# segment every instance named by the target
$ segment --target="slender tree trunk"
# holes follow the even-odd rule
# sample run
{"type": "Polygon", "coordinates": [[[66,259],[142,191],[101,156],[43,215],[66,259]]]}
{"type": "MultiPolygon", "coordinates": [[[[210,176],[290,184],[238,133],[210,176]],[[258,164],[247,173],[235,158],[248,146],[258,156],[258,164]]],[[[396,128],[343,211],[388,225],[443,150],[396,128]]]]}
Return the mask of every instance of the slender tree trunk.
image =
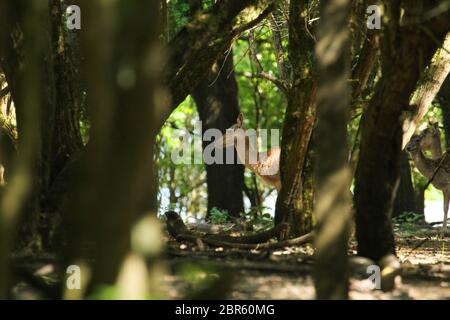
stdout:
{"type": "Polygon", "coordinates": [[[347,125],[350,108],[350,88],[347,80],[350,75],[350,46],[348,24],[350,9],[350,0],[335,0],[320,3],[320,21],[316,46],[316,53],[318,68],[317,128],[314,134],[318,142],[316,152],[315,173],[317,185],[317,202],[316,207],[317,225],[315,269],[315,283],[317,299],[346,299],[348,295],[348,269],[347,256],[351,210],[351,172],[348,162],[347,125]]]}
{"type": "Polygon", "coordinates": [[[316,86],[310,56],[314,49],[314,41],[306,29],[308,16],[309,0],[302,1],[296,0],[290,2],[289,23],[289,56],[292,66],[292,84],[288,94],[288,105],[283,126],[281,159],[280,164],[282,187],[277,199],[275,218],[275,223],[289,222],[290,227],[289,236],[297,236],[309,232],[312,228],[312,215],[308,210],[304,210],[303,195],[303,181],[302,176],[309,143],[315,120],[316,86]]]}
{"type": "MultiPolygon", "coordinates": [[[[192,95],[196,103],[202,125],[203,131],[213,128],[219,129],[224,133],[226,129],[235,123],[239,114],[238,89],[233,69],[233,54],[231,50],[222,58],[217,61],[205,77],[200,82],[193,92],[192,95]]],[[[224,151],[223,164],[216,164],[206,165],[208,194],[208,214],[213,207],[227,210],[231,217],[239,217],[244,210],[243,203],[244,173],[244,169],[243,165],[238,165],[235,155],[236,165],[225,164],[226,152],[231,150],[224,151]]],[[[211,142],[205,141],[203,145],[203,149],[211,142]]]]}

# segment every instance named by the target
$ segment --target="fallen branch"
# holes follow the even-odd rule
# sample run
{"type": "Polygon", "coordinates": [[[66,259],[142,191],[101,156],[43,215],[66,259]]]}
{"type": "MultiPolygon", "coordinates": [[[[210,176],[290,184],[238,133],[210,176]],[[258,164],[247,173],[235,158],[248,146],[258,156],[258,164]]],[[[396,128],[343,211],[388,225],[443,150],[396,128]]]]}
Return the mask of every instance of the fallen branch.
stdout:
{"type": "Polygon", "coordinates": [[[177,213],[171,211],[166,212],[167,222],[167,229],[170,235],[178,241],[188,241],[194,243],[202,242],[212,246],[233,248],[250,250],[255,249],[263,250],[264,249],[275,249],[284,247],[301,245],[312,241],[315,233],[311,232],[300,237],[283,241],[269,243],[268,240],[277,236],[288,227],[286,224],[281,224],[267,231],[251,235],[239,237],[235,237],[220,235],[197,235],[187,229],[184,223],[177,213]]]}
{"type": "Polygon", "coordinates": [[[225,241],[212,239],[207,236],[203,237],[199,237],[191,235],[185,234],[180,234],[177,238],[176,236],[177,241],[187,241],[196,243],[199,239],[203,242],[213,246],[220,247],[227,247],[239,249],[252,250],[259,250],[278,249],[291,246],[298,246],[307,243],[311,242],[314,238],[314,234],[315,233],[311,232],[300,237],[278,242],[266,243],[251,244],[243,243],[236,243],[225,241]]]}
{"type": "Polygon", "coordinates": [[[213,240],[229,242],[233,243],[237,243],[256,244],[266,242],[271,239],[278,236],[288,228],[288,225],[284,223],[280,224],[269,230],[260,232],[250,235],[236,237],[232,236],[215,234],[213,235],[202,235],[195,233],[188,229],[178,214],[172,211],[168,211],[170,212],[166,212],[167,222],[167,228],[169,232],[172,237],[177,238],[181,235],[185,235],[192,236],[198,238],[205,239],[207,238],[213,240]]]}

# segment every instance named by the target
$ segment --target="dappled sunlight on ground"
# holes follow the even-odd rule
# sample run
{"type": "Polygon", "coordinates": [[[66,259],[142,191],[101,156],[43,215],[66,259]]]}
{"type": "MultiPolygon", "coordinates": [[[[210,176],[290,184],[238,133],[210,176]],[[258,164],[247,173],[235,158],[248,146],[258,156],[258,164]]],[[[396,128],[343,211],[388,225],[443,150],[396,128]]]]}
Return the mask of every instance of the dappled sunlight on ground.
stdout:
{"type": "MultiPolygon", "coordinates": [[[[225,249],[219,250],[207,247],[203,252],[190,244],[181,245],[174,241],[170,241],[170,252],[168,258],[168,262],[174,272],[165,278],[165,285],[168,298],[181,298],[200,287],[191,280],[186,280],[186,275],[177,274],[176,270],[185,263],[209,266],[205,269],[217,276],[220,271],[229,270],[234,275],[231,289],[227,295],[228,299],[314,299],[315,291],[312,277],[313,265],[313,249],[311,245],[307,245],[300,248],[288,248],[271,252],[245,252],[234,249],[225,249]]],[[[436,230],[428,229],[419,230],[415,233],[396,230],[397,252],[402,265],[403,277],[396,280],[397,286],[393,292],[384,292],[380,290],[372,290],[372,284],[365,271],[367,262],[364,258],[358,258],[354,257],[356,251],[355,242],[351,241],[350,253],[353,257],[351,262],[350,299],[378,299],[382,300],[395,299],[450,299],[450,257],[449,252],[450,240],[437,239],[436,230]]]]}

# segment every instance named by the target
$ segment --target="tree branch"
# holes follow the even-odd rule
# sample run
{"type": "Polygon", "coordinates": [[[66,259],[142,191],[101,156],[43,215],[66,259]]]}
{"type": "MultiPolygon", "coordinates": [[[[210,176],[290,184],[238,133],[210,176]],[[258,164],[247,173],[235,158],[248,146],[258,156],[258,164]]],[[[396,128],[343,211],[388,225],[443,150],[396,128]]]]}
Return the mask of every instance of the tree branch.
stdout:
{"type": "Polygon", "coordinates": [[[186,97],[196,86],[199,81],[220,55],[228,49],[236,38],[244,31],[255,26],[265,18],[273,9],[274,0],[224,0],[216,3],[210,10],[197,13],[191,22],[181,29],[168,45],[168,62],[163,71],[163,81],[168,91],[167,103],[166,108],[157,115],[160,127],[170,114],[186,97]]]}
{"type": "Polygon", "coordinates": [[[254,249],[275,249],[290,246],[296,246],[311,242],[314,238],[314,232],[311,232],[296,238],[273,243],[265,242],[275,237],[289,226],[286,224],[280,224],[269,230],[251,235],[239,237],[235,237],[220,235],[210,235],[200,236],[189,231],[182,220],[179,215],[172,211],[169,211],[165,213],[167,220],[167,228],[171,236],[177,239],[177,241],[187,241],[195,243],[206,243],[213,246],[223,246],[240,249],[245,249],[249,250],[254,249]]]}
{"type": "Polygon", "coordinates": [[[10,92],[8,85],[7,87],[3,88],[5,89],[0,90],[0,99],[1,99],[5,96],[10,92]]]}

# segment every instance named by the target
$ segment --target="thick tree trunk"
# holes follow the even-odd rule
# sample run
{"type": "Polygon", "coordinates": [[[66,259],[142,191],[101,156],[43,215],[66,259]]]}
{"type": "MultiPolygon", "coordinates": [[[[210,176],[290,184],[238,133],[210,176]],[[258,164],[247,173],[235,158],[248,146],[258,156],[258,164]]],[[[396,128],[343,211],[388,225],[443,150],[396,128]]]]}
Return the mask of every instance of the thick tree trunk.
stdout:
{"type": "MultiPolygon", "coordinates": [[[[44,247],[49,247],[55,239],[51,239],[50,234],[54,234],[57,228],[58,215],[57,210],[64,192],[63,188],[53,188],[54,182],[56,178],[66,166],[69,160],[78,152],[82,145],[79,127],[79,118],[82,99],[82,94],[79,82],[77,61],[76,34],[69,34],[65,28],[65,6],[58,0],[52,0],[46,6],[41,18],[46,24],[38,23],[40,30],[45,36],[45,42],[42,47],[41,55],[42,83],[41,91],[42,111],[40,133],[35,139],[40,139],[39,159],[36,163],[33,194],[27,207],[27,211],[22,220],[22,229],[20,237],[21,246],[40,245],[44,247]]],[[[18,59],[26,49],[27,43],[9,50],[9,54],[4,61],[7,78],[10,86],[16,109],[20,150],[20,142],[24,128],[22,124],[26,116],[26,104],[21,97],[22,93],[16,83],[21,76],[20,63],[18,59]]],[[[23,8],[15,6],[17,15],[22,15],[23,8]]]]}
{"type": "Polygon", "coordinates": [[[292,84],[288,94],[288,105],[283,126],[281,159],[280,164],[282,187],[277,199],[275,218],[275,224],[286,222],[290,224],[289,236],[298,236],[308,232],[312,229],[312,216],[310,210],[304,210],[303,195],[303,181],[302,176],[309,143],[315,120],[316,86],[310,56],[314,49],[314,41],[306,29],[308,16],[308,1],[291,1],[290,5],[289,22],[289,56],[292,66],[292,84]]]}
{"type": "MultiPolygon", "coordinates": [[[[126,268],[126,263],[131,253],[131,229],[137,218],[145,213],[151,214],[154,209],[148,199],[153,199],[154,192],[152,171],[153,167],[153,149],[158,129],[155,124],[157,111],[162,107],[161,99],[158,95],[161,91],[159,73],[162,60],[158,26],[159,3],[157,0],[137,1],[96,2],[87,0],[82,2],[84,10],[84,30],[81,34],[84,60],[83,70],[88,92],[87,103],[92,119],[89,144],[78,169],[77,179],[77,187],[67,206],[67,224],[69,235],[69,248],[65,251],[67,263],[72,264],[80,259],[86,258],[85,245],[89,244],[90,252],[95,259],[89,290],[93,290],[100,285],[111,285],[117,283],[120,268],[126,268]],[[148,21],[153,22],[149,28],[148,21]]],[[[134,257],[138,259],[140,265],[145,263],[140,255],[148,252],[144,247],[135,248],[134,257]]],[[[148,280],[146,273],[134,275],[144,282],[148,280]]]]}
{"type": "MultiPolygon", "coordinates": [[[[3,44],[4,48],[0,55],[3,59],[2,66],[11,90],[11,95],[14,101],[17,122],[18,140],[18,150],[21,154],[23,147],[23,140],[28,139],[24,136],[27,129],[29,113],[28,109],[29,101],[29,88],[24,84],[27,80],[25,75],[29,68],[38,68],[33,71],[39,74],[40,80],[39,86],[34,87],[39,97],[40,109],[39,118],[35,120],[40,132],[33,137],[35,144],[35,151],[37,155],[33,167],[33,184],[31,194],[27,201],[22,219],[19,241],[19,247],[34,247],[34,249],[42,249],[42,240],[40,226],[42,207],[42,201],[46,196],[50,184],[52,149],[56,98],[54,70],[53,49],[51,34],[52,26],[50,20],[51,9],[50,4],[45,4],[36,9],[40,15],[33,20],[34,25],[30,26],[28,21],[24,17],[28,14],[27,7],[24,3],[18,2],[11,5],[9,14],[11,15],[9,23],[12,23],[12,28],[16,28],[16,35],[24,35],[22,40],[15,39],[16,43],[8,41],[3,44]],[[39,66],[32,65],[28,68],[28,61],[23,57],[29,54],[37,54],[33,59],[39,60],[39,66]],[[38,28],[41,34],[34,44],[30,37],[35,37],[29,29],[30,35],[26,34],[28,28],[38,28]],[[37,48],[30,48],[33,44],[37,48]]],[[[12,30],[7,26],[5,30],[12,30]]]]}
{"type": "Polygon", "coordinates": [[[14,160],[9,181],[2,191],[0,199],[0,298],[6,298],[10,283],[9,263],[10,255],[16,236],[17,227],[21,214],[26,207],[34,215],[38,207],[36,199],[27,203],[30,193],[38,194],[40,183],[35,181],[36,172],[40,172],[41,166],[43,145],[41,140],[42,130],[41,121],[48,111],[47,96],[42,96],[46,89],[48,64],[43,62],[43,57],[47,54],[50,43],[46,33],[48,29],[45,25],[42,30],[35,27],[49,16],[48,7],[34,2],[22,8],[19,15],[16,7],[17,3],[2,1],[0,5],[0,61],[2,68],[5,73],[16,105],[19,136],[19,151],[14,160]],[[17,41],[13,46],[11,34],[20,35],[23,31],[25,41],[17,41]],[[19,64],[18,52],[22,53],[20,57],[24,58],[27,64],[19,64]]]}
{"type": "MultiPolygon", "coordinates": [[[[417,57],[423,57],[423,61],[429,61],[437,46],[431,38],[414,23],[406,24],[400,27],[400,2],[386,2],[388,16],[382,37],[382,77],[379,81],[363,118],[360,154],[355,181],[356,235],[358,242],[358,253],[376,261],[385,255],[395,252],[394,239],[390,220],[393,202],[398,185],[400,153],[402,141],[402,115],[409,103],[409,98],[413,91],[420,75],[420,62],[417,57]]],[[[439,40],[443,40],[448,29],[448,12],[427,21],[427,25],[439,40]]],[[[413,14],[422,12],[416,8],[406,7],[403,19],[418,19],[413,14]]]]}
{"type": "Polygon", "coordinates": [[[318,69],[317,126],[313,136],[320,142],[316,147],[315,175],[317,186],[317,197],[315,210],[317,219],[317,225],[315,269],[315,284],[317,299],[348,299],[348,268],[347,255],[351,213],[351,171],[348,163],[347,126],[350,108],[350,88],[347,80],[350,75],[350,46],[348,24],[350,9],[350,0],[335,0],[320,3],[320,14],[321,18],[318,29],[318,39],[316,45],[316,53],[318,69]]]}
{"type": "MultiPolygon", "coordinates": [[[[233,69],[233,54],[231,50],[225,57],[220,59],[216,62],[208,73],[200,82],[192,94],[198,109],[203,131],[213,128],[219,129],[224,133],[226,129],[235,123],[239,114],[238,89],[233,69]]],[[[206,165],[208,193],[208,214],[213,207],[227,210],[231,217],[239,217],[243,210],[243,201],[244,167],[238,164],[235,156],[236,164],[225,164],[227,150],[223,156],[223,164],[218,164],[206,165]]],[[[203,149],[211,142],[205,141],[203,145],[203,149]]]]}

